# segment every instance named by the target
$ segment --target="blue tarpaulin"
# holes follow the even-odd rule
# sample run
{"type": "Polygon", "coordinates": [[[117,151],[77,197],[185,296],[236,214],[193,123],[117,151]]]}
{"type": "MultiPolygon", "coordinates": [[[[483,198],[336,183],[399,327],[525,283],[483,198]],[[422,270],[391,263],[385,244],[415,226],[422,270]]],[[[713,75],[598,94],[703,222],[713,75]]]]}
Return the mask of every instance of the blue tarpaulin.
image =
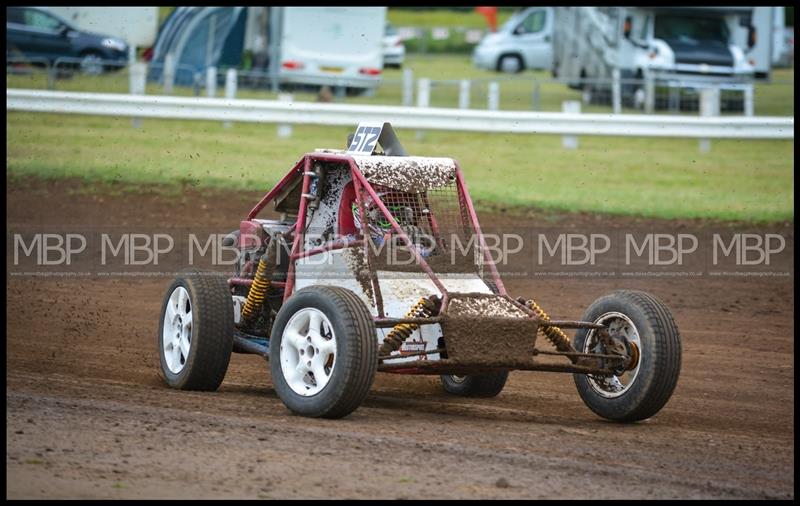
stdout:
{"type": "Polygon", "coordinates": [[[178,85],[192,85],[195,73],[204,73],[207,67],[236,67],[240,65],[243,51],[247,9],[243,7],[177,7],[164,22],[158,34],[149,68],[149,79],[159,81],[162,77],[166,54],[174,54],[176,67],[174,83],[178,85]]]}

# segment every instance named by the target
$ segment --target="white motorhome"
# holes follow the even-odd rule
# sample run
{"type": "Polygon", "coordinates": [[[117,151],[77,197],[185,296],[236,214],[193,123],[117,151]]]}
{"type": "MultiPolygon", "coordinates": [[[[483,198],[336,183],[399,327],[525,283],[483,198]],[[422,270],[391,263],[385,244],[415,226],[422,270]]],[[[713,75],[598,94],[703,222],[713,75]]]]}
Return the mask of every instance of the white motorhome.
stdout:
{"type": "Polygon", "coordinates": [[[270,31],[269,35],[271,68],[276,71],[282,83],[288,83],[364,90],[377,87],[380,83],[383,67],[383,41],[387,7],[271,7],[270,12],[270,31]]]}
{"type": "MultiPolygon", "coordinates": [[[[748,40],[753,41],[751,20],[752,8],[735,7],[562,7],[555,9],[554,58],[553,75],[571,82],[572,87],[594,90],[609,88],[610,84],[590,83],[590,79],[611,80],[613,69],[618,68],[623,79],[640,78],[649,72],[656,81],[681,80],[697,83],[740,83],[752,81],[755,69],[747,56],[748,40]]],[[[623,95],[631,96],[641,88],[623,85],[623,95]]]]}
{"type": "Polygon", "coordinates": [[[57,6],[46,8],[69,21],[78,28],[91,32],[99,32],[111,34],[125,40],[129,45],[141,48],[149,47],[154,44],[158,31],[158,7],[70,7],[57,6]]]}

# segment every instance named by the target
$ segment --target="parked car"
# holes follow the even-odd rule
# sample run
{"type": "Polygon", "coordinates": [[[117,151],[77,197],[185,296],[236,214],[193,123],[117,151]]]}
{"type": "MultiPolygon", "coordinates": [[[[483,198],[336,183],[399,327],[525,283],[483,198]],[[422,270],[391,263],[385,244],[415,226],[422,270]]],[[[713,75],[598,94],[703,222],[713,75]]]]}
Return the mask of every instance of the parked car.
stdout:
{"type": "Polygon", "coordinates": [[[476,67],[491,70],[514,73],[520,72],[526,69],[550,69],[552,64],[553,7],[533,7],[519,10],[495,33],[488,33],[475,48],[473,54],[473,62],[476,67]]]}
{"type": "Polygon", "coordinates": [[[383,47],[384,67],[393,67],[400,68],[404,62],[405,54],[405,47],[402,39],[393,25],[387,23],[383,40],[383,47]]]}
{"type": "Polygon", "coordinates": [[[128,60],[128,45],[124,40],[111,36],[86,32],[78,29],[68,21],[42,8],[28,7],[7,7],[7,57],[20,55],[29,58],[45,58],[51,65],[60,57],[72,57],[83,73],[99,74],[106,70],[121,68],[128,60]]]}

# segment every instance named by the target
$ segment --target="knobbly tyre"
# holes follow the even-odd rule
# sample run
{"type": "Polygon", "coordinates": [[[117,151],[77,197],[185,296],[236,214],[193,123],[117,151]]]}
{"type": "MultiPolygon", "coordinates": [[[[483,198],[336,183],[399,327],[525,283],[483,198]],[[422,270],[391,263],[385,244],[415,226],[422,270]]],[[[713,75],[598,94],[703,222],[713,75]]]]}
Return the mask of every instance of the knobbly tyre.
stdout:
{"type": "Polygon", "coordinates": [[[491,397],[500,394],[511,370],[572,372],[579,395],[593,412],[611,421],[633,422],[654,416],[668,401],[678,381],[681,364],[681,338],[668,307],[650,293],[622,290],[597,298],[578,321],[553,321],[533,299],[512,298],[505,290],[482,233],[460,168],[454,159],[408,156],[389,123],[374,125],[360,124],[345,150],[318,149],[304,155],[222,243],[241,253],[233,275],[185,271],[168,287],[162,307],[158,340],[161,366],[166,383],[176,389],[215,391],[223,381],[232,352],[260,354],[269,360],[273,384],[279,397],[291,411],[305,416],[335,418],[347,416],[363,402],[378,372],[440,375],[445,391],[460,396],[491,397]],[[272,203],[277,219],[257,218],[272,203]],[[571,340],[563,329],[576,330],[571,340]],[[538,347],[539,335],[548,344],[538,347]]]}

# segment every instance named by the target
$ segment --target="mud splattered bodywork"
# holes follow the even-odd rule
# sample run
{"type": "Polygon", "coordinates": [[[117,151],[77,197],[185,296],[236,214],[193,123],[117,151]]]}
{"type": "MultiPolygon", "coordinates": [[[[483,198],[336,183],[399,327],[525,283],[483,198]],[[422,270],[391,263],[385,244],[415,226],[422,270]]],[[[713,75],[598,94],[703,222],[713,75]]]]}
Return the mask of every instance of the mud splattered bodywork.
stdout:
{"type": "Polygon", "coordinates": [[[401,191],[417,193],[442,187],[454,183],[456,178],[456,168],[454,160],[450,158],[430,157],[416,157],[364,156],[354,155],[353,159],[356,165],[366,180],[372,184],[384,186],[401,191]]]}
{"type": "Polygon", "coordinates": [[[541,325],[554,325],[541,320],[524,305],[508,296],[489,254],[457,162],[451,158],[352,153],[338,150],[319,149],[305,155],[278,185],[250,212],[250,220],[276,196],[300,200],[293,231],[288,238],[292,245],[288,272],[282,294],[284,301],[300,288],[321,284],[345,287],[355,293],[374,316],[378,344],[393,343],[378,369],[402,372],[425,372],[424,364],[437,361],[445,368],[482,367],[506,363],[527,368],[533,363],[537,331],[541,325]]]}

